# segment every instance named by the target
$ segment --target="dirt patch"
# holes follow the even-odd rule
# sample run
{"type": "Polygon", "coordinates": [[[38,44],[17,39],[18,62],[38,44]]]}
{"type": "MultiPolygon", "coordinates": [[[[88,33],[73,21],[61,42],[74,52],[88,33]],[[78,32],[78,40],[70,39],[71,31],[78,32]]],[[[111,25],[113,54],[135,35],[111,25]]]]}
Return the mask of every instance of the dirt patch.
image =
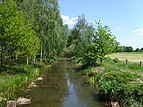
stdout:
{"type": "Polygon", "coordinates": [[[96,74],[104,72],[105,68],[104,70],[104,67],[93,67],[91,68],[92,72],[98,73],[96,74]]]}

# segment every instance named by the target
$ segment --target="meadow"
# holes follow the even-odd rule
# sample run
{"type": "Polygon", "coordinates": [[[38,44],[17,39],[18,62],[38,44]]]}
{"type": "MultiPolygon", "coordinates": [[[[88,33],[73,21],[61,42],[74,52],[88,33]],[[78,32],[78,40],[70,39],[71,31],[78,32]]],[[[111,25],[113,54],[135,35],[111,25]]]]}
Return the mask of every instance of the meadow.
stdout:
{"type": "Polygon", "coordinates": [[[117,58],[122,61],[125,61],[126,59],[130,62],[135,62],[140,63],[138,62],[143,61],[143,53],[141,52],[123,52],[121,53],[115,53],[108,55],[109,57],[113,59],[116,58],[117,58]]]}

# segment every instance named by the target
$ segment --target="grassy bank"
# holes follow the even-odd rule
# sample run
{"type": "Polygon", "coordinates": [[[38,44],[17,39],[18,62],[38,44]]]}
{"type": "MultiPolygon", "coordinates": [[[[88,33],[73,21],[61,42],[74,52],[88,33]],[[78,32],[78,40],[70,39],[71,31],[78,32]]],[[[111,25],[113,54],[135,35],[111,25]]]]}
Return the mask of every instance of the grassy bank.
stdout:
{"type": "Polygon", "coordinates": [[[124,52],[120,53],[114,53],[109,55],[109,57],[113,58],[111,59],[118,58],[120,60],[125,61],[127,59],[131,62],[135,62],[139,63],[139,61],[143,61],[143,52],[124,52]]]}
{"type": "Polygon", "coordinates": [[[81,73],[85,79],[87,83],[89,83],[92,85],[96,86],[97,89],[96,94],[97,95],[98,95],[100,100],[105,101],[117,101],[119,102],[121,106],[132,107],[130,106],[137,107],[141,107],[143,103],[143,75],[142,70],[143,72],[143,67],[140,67],[139,64],[135,63],[128,63],[127,65],[123,62],[120,61],[116,59],[111,59],[109,58],[104,61],[103,66],[95,67],[89,67],[81,71],[81,73]]]}
{"type": "Polygon", "coordinates": [[[36,78],[42,74],[42,70],[40,70],[46,67],[44,64],[45,63],[38,63],[35,65],[30,65],[28,66],[24,65],[20,65],[16,66],[16,71],[18,72],[10,74],[6,73],[0,74],[0,107],[3,107],[5,104],[7,100],[15,100],[17,97],[24,96],[24,93],[26,93],[27,86],[33,81],[37,79],[36,78]],[[19,94],[22,93],[23,95],[19,94]]]}

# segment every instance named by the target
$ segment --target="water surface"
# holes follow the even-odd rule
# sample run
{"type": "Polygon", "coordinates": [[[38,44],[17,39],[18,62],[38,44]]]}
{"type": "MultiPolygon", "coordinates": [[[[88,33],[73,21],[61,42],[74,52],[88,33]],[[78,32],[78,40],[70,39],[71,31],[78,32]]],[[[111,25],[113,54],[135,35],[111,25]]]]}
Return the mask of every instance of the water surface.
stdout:
{"type": "Polygon", "coordinates": [[[94,99],[93,94],[95,90],[94,88],[84,83],[82,79],[79,74],[75,72],[74,68],[71,62],[67,61],[58,61],[58,63],[54,64],[53,64],[51,68],[45,71],[44,78],[44,80],[42,81],[38,81],[37,83],[39,86],[39,88],[31,89],[28,93],[28,97],[32,98],[32,104],[23,106],[26,107],[105,107],[102,103],[94,99]]]}

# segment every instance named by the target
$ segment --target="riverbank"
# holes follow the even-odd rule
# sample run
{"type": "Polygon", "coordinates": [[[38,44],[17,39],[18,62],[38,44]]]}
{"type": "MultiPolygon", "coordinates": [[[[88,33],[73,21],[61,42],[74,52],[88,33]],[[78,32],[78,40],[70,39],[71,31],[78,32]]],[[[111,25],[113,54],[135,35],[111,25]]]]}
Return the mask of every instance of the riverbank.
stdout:
{"type": "Polygon", "coordinates": [[[95,86],[97,88],[96,95],[97,96],[98,96],[100,100],[106,102],[106,101],[111,102],[117,102],[122,106],[142,106],[143,102],[143,89],[142,91],[143,85],[143,77],[142,70],[143,72],[143,67],[140,67],[140,65],[136,63],[131,63],[125,64],[125,62],[120,61],[117,59],[113,59],[107,58],[104,62],[102,66],[94,67],[88,67],[85,69],[81,70],[81,74],[85,79],[86,82],[90,84],[95,86]]]}
{"type": "Polygon", "coordinates": [[[0,74],[0,107],[3,107],[6,103],[6,101],[11,100],[15,100],[19,97],[26,97],[26,91],[28,86],[32,81],[36,80],[36,78],[42,75],[43,71],[43,69],[46,69],[47,67],[48,66],[43,63],[38,62],[34,65],[28,65],[30,66],[24,65],[18,65],[16,69],[14,69],[18,72],[12,73],[4,73],[0,74]]]}

